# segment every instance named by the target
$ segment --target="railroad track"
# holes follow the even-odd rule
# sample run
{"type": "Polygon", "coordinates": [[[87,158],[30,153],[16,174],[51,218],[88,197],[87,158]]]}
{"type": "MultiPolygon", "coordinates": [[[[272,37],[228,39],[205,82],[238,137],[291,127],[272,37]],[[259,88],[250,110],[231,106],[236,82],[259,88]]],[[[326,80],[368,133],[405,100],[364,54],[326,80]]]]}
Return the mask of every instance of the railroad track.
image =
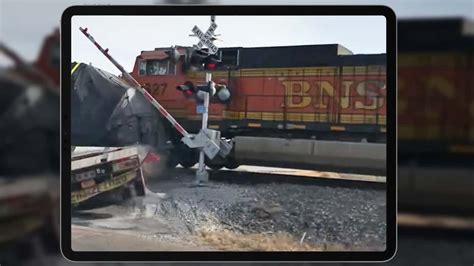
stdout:
{"type": "Polygon", "coordinates": [[[431,230],[435,229],[442,230],[459,231],[472,234],[474,233],[474,217],[470,216],[460,216],[445,214],[432,214],[408,212],[402,212],[398,214],[398,222],[399,226],[405,228],[405,230],[420,230],[422,229],[431,230]]]}
{"type": "MultiPolygon", "coordinates": [[[[296,169],[289,170],[277,168],[268,168],[270,171],[264,172],[261,168],[257,168],[255,172],[248,169],[242,170],[221,170],[209,172],[209,180],[216,182],[223,182],[237,184],[251,184],[274,183],[283,183],[303,185],[315,185],[329,187],[338,187],[364,189],[381,190],[386,190],[385,178],[372,176],[360,176],[369,178],[357,178],[352,175],[345,175],[341,176],[337,175],[330,176],[327,172],[308,171],[302,170],[292,171],[296,169]]],[[[174,168],[166,173],[164,177],[169,177],[177,175],[194,175],[195,169],[174,168]]]]}

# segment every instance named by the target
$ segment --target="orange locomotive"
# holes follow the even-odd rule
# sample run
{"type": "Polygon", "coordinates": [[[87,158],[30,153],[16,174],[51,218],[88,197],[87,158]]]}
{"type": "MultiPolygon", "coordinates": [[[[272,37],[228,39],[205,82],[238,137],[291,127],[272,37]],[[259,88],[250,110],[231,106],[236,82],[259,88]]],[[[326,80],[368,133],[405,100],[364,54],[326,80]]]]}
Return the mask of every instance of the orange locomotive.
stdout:
{"type": "MultiPolygon", "coordinates": [[[[457,208],[473,209],[471,189],[467,189],[472,186],[472,160],[474,137],[474,108],[473,77],[474,58],[473,49],[472,20],[449,19],[439,19],[401,20],[399,24],[398,63],[398,119],[399,207],[401,208],[422,207],[417,210],[424,210],[430,206],[438,210],[441,205],[452,211],[457,208]]],[[[333,130],[327,130],[327,123],[316,122],[286,123],[288,130],[275,130],[263,131],[271,121],[246,119],[245,106],[239,114],[230,113],[235,119],[225,118],[224,110],[230,110],[235,100],[239,100],[240,88],[235,87],[237,77],[229,78],[229,75],[221,75],[219,82],[228,82],[233,95],[228,105],[211,104],[213,115],[210,126],[219,125],[227,137],[236,140],[257,136],[253,144],[266,143],[267,137],[276,136],[285,136],[288,145],[299,142],[296,138],[309,139],[314,132],[314,136],[345,140],[362,136],[359,131],[347,129],[353,128],[367,130],[375,124],[333,124],[333,130]],[[299,129],[293,125],[306,125],[320,125],[325,131],[311,131],[299,129]],[[240,132],[232,125],[242,126],[240,132]]],[[[145,84],[157,99],[183,123],[194,126],[195,132],[199,127],[199,118],[195,112],[195,102],[187,99],[175,88],[176,84],[183,84],[187,80],[193,80],[199,83],[204,82],[203,71],[183,73],[183,57],[176,65],[176,75],[164,75],[158,76],[146,75],[146,63],[141,63],[143,71],[139,74],[139,62],[145,60],[165,60],[168,56],[165,52],[170,48],[142,52],[138,57],[132,74],[136,79],[145,84]]],[[[58,38],[55,43],[46,42],[41,54],[49,55],[40,57],[38,61],[59,73],[59,68],[53,64],[52,50],[60,43],[58,38]]],[[[322,55],[304,55],[313,62],[303,67],[338,67],[335,62],[322,62],[322,55]]],[[[242,68],[231,68],[231,73],[238,71],[244,73],[257,70],[258,62],[252,66],[244,67],[243,62],[234,62],[242,68]]],[[[303,160],[285,147],[284,150],[288,153],[285,159],[303,160]]],[[[363,63],[363,60],[352,64],[357,66],[378,65],[384,66],[385,63],[363,63]]],[[[300,91],[295,84],[294,101],[299,104],[303,98],[297,95],[300,91]]],[[[305,108],[313,108],[317,95],[311,95],[312,102],[305,108]]],[[[379,136],[383,136],[384,124],[379,124],[380,133],[374,130],[379,136]]],[[[315,93],[316,84],[311,84],[309,93],[315,93]]],[[[221,69],[213,71],[215,80],[218,72],[225,72],[221,69]]],[[[58,74],[50,75],[59,84],[58,74]]],[[[264,81],[260,81],[254,89],[261,88],[264,81]]],[[[174,138],[173,143],[179,147],[179,139],[174,138]]],[[[257,107],[269,101],[267,96],[257,107]]],[[[180,161],[186,165],[192,164],[192,161],[180,161]]],[[[269,158],[280,159],[274,154],[270,154],[269,158]]],[[[169,130],[169,134],[172,139],[175,131],[169,130]]],[[[313,76],[323,75],[319,72],[313,72],[313,76]]],[[[344,56],[345,60],[356,56],[344,56]]],[[[299,76],[292,80],[301,81],[299,76]]],[[[280,58],[278,54],[269,57],[280,58]]],[[[280,85],[281,96],[284,87],[280,85]]],[[[283,63],[273,68],[283,67],[283,63]]],[[[284,120],[279,120],[280,124],[284,125],[284,120]]],[[[255,150],[261,147],[255,144],[255,150]]],[[[248,151],[243,157],[249,157],[248,151]]],[[[383,116],[378,116],[382,123],[383,116]]],[[[186,50],[180,47],[181,52],[186,50]]]]}
{"type": "MultiPolygon", "coordinates": [[[[192,132],[197,132],[200,127],[200,115],[196,113],[196,101],[174,88],[184,84],[193,86],[204,83],[205,72],[212,72],[212,78],[216,83],[225,85],[231,94],[231,98],[223,103],[216,100],[209,107],[209,127],[222,131],[222,136],[233,140],[237,150],[246,156],[236,155],[230,159],[233,163],[225,162],[208,162],[212,168],[233,167],[244,161],[249,162],[249,151],[241,148],[250,145],[242,137],[256,137],[262,145],[263,136],[271,138],[272,145],[281,147],[279,142],[273,143],[277,139],[293,139],[313,141],[332,141],[327,145],[335,145],[335,141],[339,142],[343,149],[351,149],[346,143],[371,143],[369,150],[377,149],[376,153],[381,155],[379,163],[383,164],[385,151],[378,147],[374,148],[375,143],[384,148],[386,137],[386,54],[355,55],[340,44],[246,48],[221,48],[217,56],[219,60],[194,63],[196,55],[194,50],[185,47],[169,48],[158,48],[153,51],[142,51],[136,60],[132,74],[183,126],[192,132]],[[182,55],[175,59],[170,55],[175,48],[182,55]]],[[[182,166],[194,165],[196,156],[190,156],[191,151],[185,151],[180,147],[181,152],[171,153],[180,155],[182,166]]],[[[329,165],[334,164],[337,158],[329,159],[329,165]]],[[[357,165],[366,169],[373,165],[357,165]]],[[[376,156],[365,163],[372,164],[376,156]]],[[[312,161],[304,164],[313,168],[312,161]]],[[[179,141],[174,141],[175,145],[180,146],[179,141]]],[[[308,153],[296,156],[306,157],[308,153]]],[[[281,160],[274,163],[281,166],[281,160]]],[[[325,165],[324,160],[316,160],[325,165]]],[[[354,158],[362,155],[352,154],[354,158]]],[[[298,159],[295,163],[305,161],[298,159]]],[[[266,157],[262,154],[258,158],[266,157]]]]}
{"type": "Polygon", "coordinates": [[[473,182],[474,126],[474,24],[472,20],[446,18],[437,20],[425,20],[417,19],[400,21],[398,25],[399,35],[398,86],[399,90],[398,115],[399,130],[398,135],[399,150],[398,165],[399,210],[419,208],[425,211],[445,211],[452,212],[461,210],[471,214],[474,209],[473,193],[466,187],[472,187],[473,182]]]}

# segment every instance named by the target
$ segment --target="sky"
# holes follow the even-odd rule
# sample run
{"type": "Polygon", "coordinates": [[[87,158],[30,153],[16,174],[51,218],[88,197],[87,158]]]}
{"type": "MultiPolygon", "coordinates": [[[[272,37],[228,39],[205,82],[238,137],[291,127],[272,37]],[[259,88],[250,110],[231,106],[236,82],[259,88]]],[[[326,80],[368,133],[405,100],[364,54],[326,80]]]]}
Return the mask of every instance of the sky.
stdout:
{"type": "MultiPolygon", "coordinates": [[[[69,6],[73,5],[94,4],[159,4],[182,1],[187,2],[197,2],[193,0],[99,0],[0,0],[0,40],[16,50],[23,57],[29,61],[33,61],[37,57],[42,42],[45,36],[51,33],[54,29],[59,27],[62,11],[69,6]]],[[[399,18],[442,17],[461,17],[474,19],[474,0],[468,0],[357,0],[277,0],[200,0],[207,4],[315,4],[329,4],[333,5],[337,4],[364,5],[371,4],[386,5],[392,8],[399,18]]],[[[225,26],[221,23],[218,30],[225,26]]],[[[226,44],[230,41],[226,35],[226,44]]],[[[0,55],[0,66],[3,58],[0,55]]],[[[204,23],[203,27],[208,24],[204,23]]]]}
{"type": "MultiPolygon", "coordinates": [[[[215,32],[222,41],[215,41],[214,44],[219,47],[250,47],[294,45],[327,44],[339,43],[355,53],[385,53],[386,49],[385,20],[384,16],[238,16],[216,16],[216,22],[218,26],[215,32]]],[[[143,50],[152,50],[157,47],[169,47],[173,45],[190,46],[198,42],[198,38],[189,36],[194,25],[197,25],[204,33],[210,25],[210,16],[74,16],[72,20],[72,38],[71,42],[72,60],[87,63],[91,63],[95,66],[115,74],[120,74],[115,68],[77,28],[86,27],[103,48],[109,48],[109,53],[127,69],[131,71],[137,55],[143,50]]]]}

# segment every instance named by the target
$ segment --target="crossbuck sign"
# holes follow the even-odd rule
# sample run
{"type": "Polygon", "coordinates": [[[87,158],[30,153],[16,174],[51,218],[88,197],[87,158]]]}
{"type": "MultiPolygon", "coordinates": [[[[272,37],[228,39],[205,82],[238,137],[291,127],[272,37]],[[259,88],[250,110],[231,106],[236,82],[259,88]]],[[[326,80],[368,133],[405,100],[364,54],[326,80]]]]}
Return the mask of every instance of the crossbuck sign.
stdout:
{"type": "Polygon", "coordinates": [[[201,49],[203,46],[207,46],[209,49],[209,53],[213,54],[217,54],[218,49],[213,43],[212,37],[213,37],[215,29],[217,28],[217,24],[214,21],[214,19],[211,19],[211,24],[206,33],[204,33],[196,26],[193,27],[192,31],[200,40],[198,44],[196,45],[197,49],[201,49]]]}

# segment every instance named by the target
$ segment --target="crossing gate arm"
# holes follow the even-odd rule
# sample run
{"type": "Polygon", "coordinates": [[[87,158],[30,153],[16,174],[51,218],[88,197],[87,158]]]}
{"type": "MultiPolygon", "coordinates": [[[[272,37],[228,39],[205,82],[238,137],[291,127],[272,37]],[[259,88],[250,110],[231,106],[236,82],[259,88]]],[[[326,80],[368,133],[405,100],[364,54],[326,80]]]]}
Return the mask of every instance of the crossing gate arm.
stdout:
{"type": "Polygon", "coordinates": [[[109,48],[105,49],[96,41],[92,35],[87,32],[88,29],[80,27],[79,29],[98,49],[107,59],[112,62],[117,69],[121,72],[127,83],[144,95],[144,96],[169,122],[183,137],[181,140],[188,146],[192,148],[201,148],[211,160],[219,153],[219,154],[224,157],[228,155],[232,146],[220,138],[220,132],[217,133],[208,129],[205,131],[201,131],[198,135],[194,136],[187,132],[175,119],[172,115],[168,113],[164,107],[148,92],[141,86],[139,82],[134,79],[109,53],[109,48]]]}

